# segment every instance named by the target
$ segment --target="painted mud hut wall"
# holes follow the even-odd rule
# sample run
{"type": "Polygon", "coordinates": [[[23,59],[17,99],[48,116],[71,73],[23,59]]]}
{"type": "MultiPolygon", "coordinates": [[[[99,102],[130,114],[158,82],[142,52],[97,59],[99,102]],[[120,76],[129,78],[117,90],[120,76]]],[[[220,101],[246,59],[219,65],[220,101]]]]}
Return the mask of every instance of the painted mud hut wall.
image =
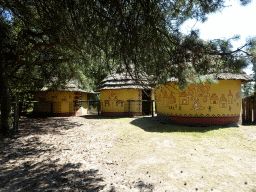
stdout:
{"type": "Polygon", "coordinates": [[[179,90],[176,80],[173,80],[173,82],[169,82],[160,89],[156,90],[157,107],[157,111],[158,117],[175,124],[195,126],[222,125],[232,124],[241,125],[242,103],[241,84],[250,79],[249,77],[243,74],[229,74],[228,76],[224,74],[220,75],[218,84],[210,84],[207,82],[203,84],[191,84],[184,90],[179,90]]]}
{"type": "Polygon", "coordinates": [[[86,90],[80,89],[80,84],[75,80],[71,80],[62,88],[56,89],[58,88],[52,88],[52,85],[49,85],[41,89],[41,91],[34,92],[35,97],[35,101],[37,101],[34,105],[33,113],[36,114],[47,116],[66,116],[83,115],[87,114],[87,103],[80,103],[77,101],[82,100],[86,100],[87,102],[87,96],[88,94],[86,90]]]}
{"type": "MultiPolygon", "coordinates": [[[[128,88],[126,89],[114,89],[102,90],[100,91],[102,107],[101,106],[102,115],[109,116],[133,116],[144,115],[144,107],[148,107],[143,105],[147,104],[149,109],[146,111],[152,111],[151,103],[150,102],[142,101],[143,91],[142,89],[134,89],[128,88]]],[[[153,100],[154,98],[154,92],[150,90],[149,100],[153,100]]],[[[153,110],[155,110],[154,107],[153,105],[153,110]]]]}
{"type": "Polygon", "coordinates": [[[56,116],[67,116],[82,115],[87,114],[87,103],[85,103],[80,106],[80,104],[74,101],[83,100],[87,100],[87,93],[82,92],[60,91],[40,91],[35,93],[35,101],[39,101],[34,105],[34,113],[40,113],[45,115],[56,116]]]}
{"type": "Polygon", "coordinates": [[[118,70],[114,71],[102,81],[100,86],[98,90],[100,91],[101,101],[101,114],[107,116],[127,116],[142,115],[150,113],[154,110],[155,106],[152,107],[150,101],[154,99],[154,92],[151,86],[149,86],[148,79],[148,75],[140,69],[135,69],[135,65],[130,65],[128,69],[124,67],[118,70]]]}

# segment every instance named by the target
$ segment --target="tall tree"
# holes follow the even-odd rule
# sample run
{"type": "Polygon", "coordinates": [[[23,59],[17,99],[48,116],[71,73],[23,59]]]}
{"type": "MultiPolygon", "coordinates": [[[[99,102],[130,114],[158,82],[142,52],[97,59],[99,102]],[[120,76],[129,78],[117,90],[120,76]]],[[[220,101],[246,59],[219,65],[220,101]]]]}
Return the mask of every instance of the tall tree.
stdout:
{"type": "Polygon", "coordinates": [[[248,41],[247,45],[248,45],[246,48],[246,54],[248,55],[250,64],[252,64],[253,77],[254,81],[253,83],[247,84],[244,86],[245,90],[245,93],[254,94],[255,100],[256,98],[256,92],[255,94],[256,86],[256,82],[255,84],[256,80],[256,37],[250,37],[249,39],[248,37],[248,41]]]}
{"type": "MultiPolygon", "coordinates": [[[[213,49],[211,45],[206,45],[199,42],[197,34],[193,31],[190,36],[184,37],[179,31],[181,24],[188,19],[195,18],[200,21],[207,20],[207,14],[221,10],[225,5],[223,0],[210,0],[204,1],[194,0],[190,1],[180,0],[176,1],[158,0],[153,1],[141,0],[129,0],[121,1],[111,0],[107,1],[99,0],[90,0],[86,1],[78,0],[63,0],[56,2],[49,0],[31,0],[27,1],[13,0],[2,0],[4,7],[9,10],[25,24],[29,34],[33,30],[40,31],[50,36],[62,46],[67,45],[75,51],[80,56],[85,53],[91,56],[99,57],[98,54],[104,52],[105,65],[108,67],[109,61],[113,61],[129,63],[132,62],[136,65],[142,67],[146,65],[146,69],[152,73],[152,70],[158,76],[163,73],[162,69],[166,67],[167,62],[172,65],[183,65],[193,57],[197,64],[193,65],[197,72],[201,70],[201,63],[206,63],[206,59],[196,60],[194,58],[208,54],[216,55],[221,53],[222,60],[227,60],[232,62],[236,59],[230,57],[229,44],[227,41],[221,43],[213,49]]],[[[185,68],[177,71],[174,75],[181,78],[185,68]]],[[[170,72],[174,71],[172,66],[168,71],[170,72]]],[[[244,4],[249,1],[240,1],[244,4]]],[[[87,63],[88,68],[90,69],[89,63],[87,63]]]]}
{"type": "Polygon", "coordinates": [[[254,83],[252,82],[248,82],[242,85],[243,97],[248,97],[253,95],[254,93],[254,83]]]}
{"type": "Polygon", "coordinates": [[[13,18],[12,21],[8,21],[3,15],[5,10],[1,9],[0,23],[1,27],[0,30],[1,40],[0,44],[1,48],[0,58],[0,79],[1,85],[0,89],[1,109],[1,133],[7,135],[11,125],[11,118],[10,114],[11,104],[11,96],[20,96],[22,92],[37,90],[47,84],[51,84],[53,88],[59,87],[74,77],[82,81],[83,76],[82,69],[82,64],[71,49],[68,49],[64,46],[59,46],[57,41],[49,35],[36,30],[28,31],[23,22],[18,18],[13,18]]]}
{"type": "Polygon", "coordinates": [[[1,106],[1,131],[3,134],[7,134],[8,129],[11,123],[10,112],[11,109],[10,104],[10,91],[6,72],[5,68],[8,64],[13,62],[15,54],[16,44],[12,39],[11,34],[11,30],[7,22],[5,21],[4,21],[3,17],[0,17],[0,40],[1,38],[0,45],[0,81],[1,87],[0,92],[1,98],[0,96],[1,106]]]}

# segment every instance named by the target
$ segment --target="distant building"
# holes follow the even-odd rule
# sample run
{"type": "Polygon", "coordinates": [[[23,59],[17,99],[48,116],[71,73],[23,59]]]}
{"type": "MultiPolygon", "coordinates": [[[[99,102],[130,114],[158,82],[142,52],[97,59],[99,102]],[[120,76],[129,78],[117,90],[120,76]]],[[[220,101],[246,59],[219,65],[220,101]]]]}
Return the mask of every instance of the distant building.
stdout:
{"type": "Polygon", "coordinates": [[[156,107],[149,101],[154,100],[154,92],[153,87],[149,85],[148,79],[148,75],[143,71],[139,69],[135,69],[135,65],[129,65],[128,71],[124,66],[121,69],[114,71],[102,81],[100,87],[97,89],[100,91],[101,103],[101,114],[105,116],[126,116],[145,115],[149,115],[156,107]]]}
{"type": "Polygon", "coordinates": [[[78,83],[73,81],[74,82],[69,82],[65,87],[65,89],[56,89],[54,90],[50,88],[46,87],[39,91],[35,92],[35,101],[39,101],[34,104],[34,106],[33,113],[36,114],[46,116],[68,116],[83,115],[87,114],[87,103],[80,104],[76,101],[81,100],[87,100],[89,94],[93,92],[88,92],[79,88],[78,83]]]}

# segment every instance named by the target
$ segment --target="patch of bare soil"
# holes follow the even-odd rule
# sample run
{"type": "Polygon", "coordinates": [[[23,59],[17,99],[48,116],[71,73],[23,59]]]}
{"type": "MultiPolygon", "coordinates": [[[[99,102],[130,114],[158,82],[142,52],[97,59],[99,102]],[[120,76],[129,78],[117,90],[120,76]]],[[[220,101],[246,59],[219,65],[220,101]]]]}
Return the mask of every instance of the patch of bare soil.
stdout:
{"type": "Polygon", "coordinates": [[[8,139],[0,142],[1,155],[0,162],[0,190],[3,191],[125,191],[150,191],[153,189],[150,183],[145,183],[138,178],[131,180],[126,179],[126,172],[120,166],[119,161],[105,158],[107,151],[113,147],[113,144],[116,139],[116,134],[109,124],[106,120],[92,120],[76,117],[68,117],[64,118],[40,118],[36,119],[22,118],[20,124],[19,133],[14,139],[8,139]]]}
{"type": "MultiPolygon", "coordinates": [[[[256,190],[256,155],[251,153],[255,148],[247,150],[240,148],[234,149],[235,143],[241,142],[235,137],[230,141],[221,140],[217,136],[201,138],[158,133],[145,131],[141,128],[131,125],[130,120],[113,119],[109,120],[96,118],[90,119],[79,117],[62,117],[58,118],[21,118],[19,133],[15,138],[0,141],[0,191],[161,191],[251,191],[256,190]]],[[[245,135],[249,134],[245,129],[241,129],[245,135]]],[[[148,122],[149,126],[155,126],[153,122],[148,122]]],[[[141,121],[142,126],[147,122],[141,121]]],[[[245,144],[248,148],[253,146],[245,144]]]]}

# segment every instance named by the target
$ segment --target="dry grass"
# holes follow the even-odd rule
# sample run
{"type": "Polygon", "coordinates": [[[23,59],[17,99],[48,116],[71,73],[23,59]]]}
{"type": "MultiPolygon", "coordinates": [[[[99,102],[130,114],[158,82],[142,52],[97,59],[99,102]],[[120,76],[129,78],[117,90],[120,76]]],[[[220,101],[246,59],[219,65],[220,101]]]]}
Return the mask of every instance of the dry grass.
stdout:
{"type": "MultiPolygon", "coordinates": [[[[254,126],[248,126],[237,128],[233,127],[220,129],[216,127],[205,127],[195,128],[191,127],[189,132],[189,127],[183,127],[167,125],[162,125],[148,118],[133,119],[131,123],[136,126],[130,126],[128,122],[119,131],[120,137],[123,138],[112,150],[116,158],[118,156],[124,159],[124,165],[129,167],[132,171],[132,175],[148,172],[153,175],[147,180],[155,184],[155,191],[162,191],[162,189],[172,191],[194,191],[198,188],[198,191],[248,191],[256,189],[256,141],[256,130],[254,126]]],[[[147,179],[146,174],[142,179],[147,179]]]]}
{"type": "Polygon", "coordinates": [[[128,191],[256,191],[256,126],[250,126],[217,128],[219,127],[202,127],[198,128],[177,126],[162,124],[149,117],[139,118],[101,118],[97,117],[91,118],[76,117],[36,119],[22,118],[19,135],[14,138],[5,140],[0,142],[1,153],[0,166],[0,191],[6,191],[128,191]]]}

